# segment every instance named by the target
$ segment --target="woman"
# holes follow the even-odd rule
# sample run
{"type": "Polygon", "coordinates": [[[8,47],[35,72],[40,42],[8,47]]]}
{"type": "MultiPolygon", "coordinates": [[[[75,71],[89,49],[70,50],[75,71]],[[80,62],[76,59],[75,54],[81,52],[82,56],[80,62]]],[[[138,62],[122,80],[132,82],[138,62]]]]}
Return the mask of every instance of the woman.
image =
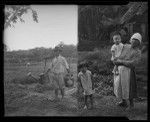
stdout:
{"type": "Polygon", "coordinates": [[[122,52],[118,60],[113,62],[116,65],[118,65],[119,74],[118,76],[114,75],[114,92],[117,98],[123,99],[122,100],[118,105],[123,107],[127,107],[127,100],[129,100],[129,107],[126,109],[130,109],[134,107],[133,99],[137,97],[137,89],[136,80],[135,67],[139,61],[141,57],[141,50],[140,52],[139,48],[141,44],[142,36],[138,33],[134,33],[130,40],[130,43],[132,44],[128,44],[124,45],[122,52]]]}

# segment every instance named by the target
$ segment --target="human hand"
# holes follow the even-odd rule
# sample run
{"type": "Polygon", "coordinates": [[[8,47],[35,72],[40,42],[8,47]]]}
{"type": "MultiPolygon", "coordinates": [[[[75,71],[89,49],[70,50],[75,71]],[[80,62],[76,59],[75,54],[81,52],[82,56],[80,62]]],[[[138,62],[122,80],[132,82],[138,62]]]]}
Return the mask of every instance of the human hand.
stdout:
{"type": "Polygon", "coordinates": [[[115,65],[121,65],[122,63],[122,61],[121,60],[118,60],[113,62],[115,65]]]}
{"type": "Polygon", "coordinates": [[[50,67],[46,72],[47,73],[51,71],[50,67]]]}

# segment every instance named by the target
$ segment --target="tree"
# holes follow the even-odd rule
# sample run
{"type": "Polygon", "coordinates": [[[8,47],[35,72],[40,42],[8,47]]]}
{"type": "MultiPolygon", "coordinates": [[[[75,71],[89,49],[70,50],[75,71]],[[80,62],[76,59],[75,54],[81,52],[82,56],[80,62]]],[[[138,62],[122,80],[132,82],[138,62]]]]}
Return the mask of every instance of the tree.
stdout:
{"type": "Polygon", "coordinates": [[[30,10],[32,12],[33,20],[36,22],[38,22],[38,18],[37,13],[36,11],[32,9],[30,5],[6,5],[5,8],[5,22],[4,29],[6,29],[8,27],[13,25],[13,23],[16,23],[18,19],[22,22],[26,22],[22,19],[22,15],[25,14],[30,10]]]}
{"type": "Polygon", "coordinates": [[[141,15],[148,9],[147,2],[130,2],[129,4],[125,5],[111,5],[113,6],[105,5],[82,5],[78,7],[78,16],[79,14],[78,21],[78,39],[79,37],[78,49],[79,51],[88,50],[92,50],[96,47],[105,46],[107,42],[108,45],[111,44],[111,41],[109,41],[111,36],[111,33],[115,31],[119,31],[122,29],[124,29],[124,25],[132,18],[137,16],[134,15],[141,15]]]}
{"type": "MultiPolygon", "coordinates": [[[[15,25],[12,24],[17,23],[17,20],[20,20],[22,22],[26,22],[22,19],[22,15],[28,13],[29,11],[29,9],[32,13],[33,21],[38,22],[38,18],[37,13],[36,11],[32,9],[30,5],[6,5],[4,10],[5,16],[5,18],[4,29],[8,29],[7,28],[15,25]]],[[[7,46],[4,42],[4,51],[8,50],[7,49],[7,46]]]]}
{"type": "Polygon", "coordinates": [[[81,50],[85,49],[87,46],[87,50],[91,50],[96,46],[100,47],[98,46],[102,45],[103,41],[105,44],[105,41],[110,40],[110,33],[115,27],[119,22],[119,18],[126,12],[127,8],[126,6],[122,6],[116,5],[117,6],[99,5],[82,6],[84,5],[80,6],[79,5],[78,13],[79,17],[78,18],[78,26],[79,40],[78,49],[81,50]]]}

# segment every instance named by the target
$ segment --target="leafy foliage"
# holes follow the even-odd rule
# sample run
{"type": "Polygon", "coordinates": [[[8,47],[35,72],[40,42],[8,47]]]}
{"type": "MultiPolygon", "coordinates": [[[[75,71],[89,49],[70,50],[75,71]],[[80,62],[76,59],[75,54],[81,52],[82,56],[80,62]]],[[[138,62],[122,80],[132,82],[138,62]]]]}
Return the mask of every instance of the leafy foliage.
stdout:
{"type": "Polygon", "coordinates": [[[96,50],[92,52],[88,52],[88,53],[82,55],[81,51],[80,53],[81,53],[79,56],[78,63],[83,62],[87,62],[89,64],[89,68],[93,73],[97,73],[103,75],[107,75],[111,74],[111,70],[113,69],[113,64],[110,60],[111,55],[110,48],[111,47],[104,47],[106,48],[101,48],[96,50]]]}
{"type": "Polygon", "coordinates": [[[110,34],[112,31],[112,30],[116,29],[116,25],[118,24],[120,17],[123,13],[124,14],[127,8],[126,6],[108,6],[104,5],[98,6],[95,5],[91,6],[80,6],[79,9],[79,29],[79,42],[78,49],[79,51],[83,51],[84,50],[82,49],[91,50],[95,47],[98,47],[104,45],[102,44],[107,42],[109,45],[110,41],[110,34]],[[90,49],[87,48],[91,47],[90,48],[90,49]]]}
{"type": "MultiPolygon", "coordinates": [[[[9,28],[7,27],[11,27],[13,26],[14,28],[14,24],[18,22],[18,20],[21,20],[19,21],[23,23],[25,22],[22,17],[22,15],[28,13],[29,9],[32,13],[33,21],[38,22],[38,16],[36,11],[32,9],[30,5],[5,5],[5,11],[4,9],[5,16],[5,20],[4,29],[9,28]]],[[[4,51],[7,51],[8,48],[6,44],[4,44],[4,51]]]]}
{"type": "MultiPolygon", "coordinates": [[[[88,50],[86,51],[91,51],[96,47],[102,47],[107,44],[108,45],[112,44],[111,43],[111,33],[115,31],[121,31],[121,29],[124,29],[125,24],[127,24],[131,18],[135,17],[134,21],[137,21],[135,15],[140,15],[144,14],[148,7],[147,6],[147,2],[130,2],[129,4],[125,5],[114,5],[110,6],[106,5],[85,5],[79,6],[78,13],[79,13],[78,22],[79,40],[78,49],[79,51],[83,51],[88,50]]],[[[126,38],[124,35],[123,40],[126,40],[128,35],[131,35],[126,32],[126,38]]]]}
{"type": "Polygon", "coordinates": [[[10,27],[14,25],[11,23],[17,23],[17,20],[20,20],[20,22],[26,22],[22,19],[22,15],[25,14],[30,10],[31,10],[33,18],[34,21],[37,22],[38,22],[38,19],[37,12],[30,7],[32,6],[26,5],[6,5],[5,8],[5,24],[4,28],[6,28],[10,26],[10,27]]]}

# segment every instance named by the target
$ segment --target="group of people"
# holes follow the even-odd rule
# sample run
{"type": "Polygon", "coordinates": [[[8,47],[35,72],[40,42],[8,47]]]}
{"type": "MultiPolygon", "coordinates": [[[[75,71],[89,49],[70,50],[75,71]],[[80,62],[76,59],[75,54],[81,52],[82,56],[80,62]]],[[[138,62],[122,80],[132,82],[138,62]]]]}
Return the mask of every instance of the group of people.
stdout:
{"type": "Polygon", "coordinates": [[[141,45],[142,38],[141,34],[137,33],[134,33],[131,37],[129,42],[131,43],[129,44],[122,44],[121,41],[121,37],[119,33],[116,33],[113,37],[114,44],[111,49],[112,54],[112,58],[111,59],[115,65],[114,70],[113,68],[114,78],[114,92],[117,98],[121,99],[121,102],[118,103],[118,105],[123,107],[127,107],[127,109],[132,109],[134,106],[133,98],[137,98],[137,88],[136,79],[135,68],[139,62],[141,57],[140,45],[141,45]],[[128,102],[129,100],[129,105],[127,104],[128,102]]]}
{"type": "MultiPolygon", "coordinates": [[[[113,71],[112,71],[114,75],[114,93],[117,98],[121,100],[118,104],[118,106],[126,107],[127,109],[131,109],[135,106],[134,105],[133,99],[137,97],[137,87],[136,80],[135,67],[136,65],[139,61],[141,57],[140,44],[141,46],[142,36],[138,33],[133,34],[129,42],[131,44],[123,44],[121,41],[121,36],[120,34],[116,32],[113,36],[113,40],[114,44],[111,49],[112,55],[111,61],[113,62],[115,66],[114,67],[113,71]],[[129,100],[129,105],[127,104],[128,102],[129,100]]],[[[58,47],[56,47],[55,50],[55,54],[56,56],[51,63],[49,67],[48,72],[53,72],[55,79],[54,85],[55,89],[55,94],[56,100],[58,97],[58,92],[61,91],[62,99],[64,96],[64,89],[65,87],[64,78],[67,73],[70,73],[69,66],[66,60],[61,54],[62,50],[58,47]]],[[[88,67],[86,63],[83,63],[78,65],[78,71],[79,69],[77,84],[78,91],[80,91],[79,94],[83,94],[84,96],[84,109],[91,108],[93,108],[93,93],[95,92],[93,86],[93,80],[92,82],[93,77],[91,71],[88,70],[88,67]],[[90,106],[89,108],[88,101],[88,97],[90,100],[90,106]]]]}
{"type": "MultiPolygon", "coordinates": [[[[117,105],[126,108],[126,110],[131,110],[134,106],[133,98],[137,98],[137,90],[136,77],[135,68],[139,62],[141,58],[141,53],[140,49],[142,38],[141,34],[137,33],[134,33],[131,37],[129,41],[130,44],[123,44],[121,41],[121,35],[119,32],[115,32],[113,36],[113,40],[114,44],[111,48],[112,55],[111,60],[114,64],[115,65],[113,71],[112,71],[114,75],[113,86],[114,84],[114,93],[117,98],[121,100],[117,105]],[[128,103],[129,100],[129,105],[128,103]]],[[[79,67],[79,71],[80,71],[78,75],[78,79],[80,86],[79,88],[83,88],[83,91],[85,103],[84,109],[89,108],[87,102],[87,99],[90,98],[91,107],[90,108],[93,108],[93,97],[92,95],[94,92],[93,84],[92,79],[92,73],[87,69],[87,65],[85,64],[81,64],[79,67]]]]}

